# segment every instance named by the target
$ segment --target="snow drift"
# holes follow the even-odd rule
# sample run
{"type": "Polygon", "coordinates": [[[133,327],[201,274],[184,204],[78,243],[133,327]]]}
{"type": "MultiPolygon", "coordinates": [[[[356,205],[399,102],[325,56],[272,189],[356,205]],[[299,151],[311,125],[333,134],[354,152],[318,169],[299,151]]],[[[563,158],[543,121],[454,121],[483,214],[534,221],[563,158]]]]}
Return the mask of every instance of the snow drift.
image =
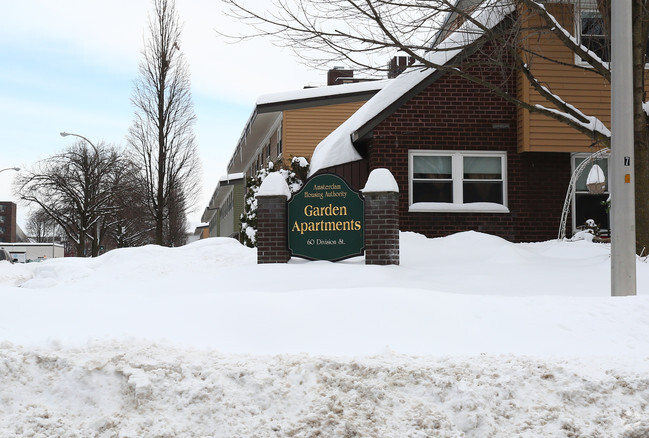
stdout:
{"type": "Polygon", "coordinates": [[[275,437],[354,436],[385,437],[592,436],[649,437],[649,299],[646,292],[649,273],[645,259],[637,259],[638,297],[609,297],[610,247],[601,243],[555,241],[516,245],[491,235],[468,232],[433,240],[409,232],[401,235],[401,266],[366,266],[360,258],[338,263],[293,260],[287,265],[256,265],[256,252],[228,239],[209,239],[176,249],[151,246],[113,251],[95,259],[61,259],[26,265],[0,263],[0,426],[3,436],[192,437],[275,437]]]}

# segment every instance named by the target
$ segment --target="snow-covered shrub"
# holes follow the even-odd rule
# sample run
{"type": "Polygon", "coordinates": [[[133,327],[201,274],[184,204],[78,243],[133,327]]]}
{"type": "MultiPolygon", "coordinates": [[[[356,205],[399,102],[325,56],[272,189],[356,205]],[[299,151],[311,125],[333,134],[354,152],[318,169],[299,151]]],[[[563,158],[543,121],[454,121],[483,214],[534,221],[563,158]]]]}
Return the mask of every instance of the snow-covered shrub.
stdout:
{"type": "Polygon", "coordinates": [[[307,159],[303,157],[293,157],[289,168],[284,167],[281,160],[274,162],[269,162],[266,167],[258,171],[254,177],[249,177],[246,182],[246,191],[244,207],[244,211],[240,217],[240,238],[241,242],[250,247],[256,247],[257,243],[256,239],[257,227],[257,201],[255,196],[267,175],[272,172],[280,172],[284,177],[291,193],[295,193],[300,190],[307,177],[309,166],[307,159]]]}
{"type": "Polygon", "coordinates": [[[594,238],[600,238],[600,228],[598,224],[592,219],[587,219],[584,225],[577,227],[578,232],[574,234],[570,240],[573,241],[582,240],[593,241],[594,238]]]}
{"type": "Polygon", "coordinates": [[[585,230],[598,237],[600,236],[600,226],[592,219],[587,219],[584,225],[582,225],[581,229],[585,230]]]}

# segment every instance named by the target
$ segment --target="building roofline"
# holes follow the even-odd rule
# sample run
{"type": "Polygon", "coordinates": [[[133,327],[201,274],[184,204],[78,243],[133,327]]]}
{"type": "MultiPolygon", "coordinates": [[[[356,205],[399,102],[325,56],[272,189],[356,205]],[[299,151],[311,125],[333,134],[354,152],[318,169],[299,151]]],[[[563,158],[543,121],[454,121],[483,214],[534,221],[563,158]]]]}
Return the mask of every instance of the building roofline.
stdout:
{"type": "MultiPolygon", "coordinates": [[[[258,113],[276,112],[332,105],[349,103],[364,100],[368,100],[376,94],[381,89],[370,90],[357,92],[314,97],[269,103],[261,104],[257,104],[256,108],[258,113]]],[[[329,86],[332,87],[338,87],[342,85],[329,86]]]]}
{"type": "MultiPolygon", "coordinates": [[[[419,65],[413,65],[393,80],[360,108],[346,121],[319,143],[312,156],[310,175],[321,169],[362,159],[354,143],[369,138],[373,129],[405,103],[446,73],[445,71],[419,65]]],[[[484,32],[465,32],[465,26],[476,27],[470,22],[464,24],[459,30],[453,33],[443,41],[443,50],[432,50],[425,55],[436,65],[447,65],[460,56],[466,56],[479,48],[474,44],[484,32]]],[[[489,28],[497,27],[512,10],[511,6],[498,4],[498,0],[491,0],[489,6],[474,13],[474,18],[489,28]]]]}
{"type": "Polygon", "coordinates": [[[259,97],[252,112],[247,121],[237,143],[234,151],[228,163],[228,169],[230,169],[246,143],[246,139],[251,132],[259,115],[266,114],[280,113],[284,111],[355,102],[370,99],[392,80],[377,80],[347,84],[308,88],[264,95],[259,97]]]}
{"type": "Polygon", "coordinates": [[[402,95],[356,130],[352,132],[351,137],[353,143],[366,138],[374,129],[380,123],[396,111],[403,105],[429,86],[442,76],[445,72],[437,70],[402,95]]]}

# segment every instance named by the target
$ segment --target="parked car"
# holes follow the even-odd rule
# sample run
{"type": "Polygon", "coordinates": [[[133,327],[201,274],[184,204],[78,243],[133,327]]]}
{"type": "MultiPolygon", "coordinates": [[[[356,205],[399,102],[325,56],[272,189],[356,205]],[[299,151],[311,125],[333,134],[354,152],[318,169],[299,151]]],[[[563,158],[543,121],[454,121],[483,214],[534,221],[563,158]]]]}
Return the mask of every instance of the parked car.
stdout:
{"type": "Polygon", "coordinates": [[[14,259],[12,255],[5,249],[0,249],[0,261],[4,261],[2,260],[9,261],[10,263],[14,263],[14,259]]]}

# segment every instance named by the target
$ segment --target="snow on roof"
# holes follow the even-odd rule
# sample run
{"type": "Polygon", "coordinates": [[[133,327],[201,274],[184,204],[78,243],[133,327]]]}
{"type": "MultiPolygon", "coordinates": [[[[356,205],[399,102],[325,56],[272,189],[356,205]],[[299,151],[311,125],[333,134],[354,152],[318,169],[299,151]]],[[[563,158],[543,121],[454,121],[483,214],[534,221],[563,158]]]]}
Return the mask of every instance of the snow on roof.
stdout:
{"type": "Polygon", "coordinates": [[[241,172],[239,173],[228,174],[220,177],[219,182],[228,182],[232,180],[236,180],[244,178],[244,173],[241,172]]]}
{"type": "Polygon", "coordinates": [[[203,231],[204,229],[209,228],[209,224],[207,223],[200,223],[194,227],[189,226],[188,228],[188,232],[192,233],[194,235],[200,235],[203,231]],[[192,231],[193,228],[193,233],[192,231]]]}
{"type": "Polygon", "coordinates": [[[201,222],[208,223],[216,212],[217,209],[220,208],[225,198],[229,192],[224,189],[242,181],[246,178],[244,173],[233,173],[221,176],[219,179],[208,204],[203,213],[201,218],[201,222]]]}
{"type": "MultiPolygon", "coordinates": [[[[325,99],[378,91],[387,85],[391,81],[387,80],[380,80],[330,86],[325,86],[314,88],[307,88],[263,95],[259,97],[252,112],[247,121],[243,129],[228,165],[228,169],[234,166],[237,155],[242,162],[250,160],[250,156],[242,157],[243,150],[248,143],[248,138],[253,132],[253,128],[260,119],[264,119],[266,123],[273,123],[272,114],[267,113],[281,112],[283,105],[289,106],[290,105],[320,98],[325,99]],[[265,110],[261,111],[260,107],[266,106],[265,110]],[[277,106],[270,111],[268,107],[277,106]]],[[[254,144],[255,140],[249,143],[254,144]]],[[[266,128],[261,127],[262,131],[266,128]]]]}
{"type": "MultiPolygon", "coordinates": [[[[435,73],[436,69],[415,65],[391,81],[342,124],[328,136],[320,142],[314,151],[310,165],[310,175],[321,169],[363,159],[353,145],[351,135],[378,115],[410,90],[435,73]]],[[[432,51],[425,55],[426,59],[436,65],[445,65],[465,48],[483,35],[482,30],[469,20],[457,31],[449,36],[432,51]]],[[[504,4],[498,0],[491,0],[473,14],[473,18],[489,29],[501,22],[503,18],[513,10],[513,6],[508,2],[504,4]]]]}
{"type": "Polygon", "coordinates": [[[358,93],[379,90],[386,86],[391,81],[387,80],[379,80],[377,81],[370,81],[330,86],[325,86],[313,88],[309,88],[262,95],[257,100],[256,105],[260,105],[273,104],[283,102],[310,99],[324,97],[358,93]]]}
{"type": "Polygon", "coordinates": [[[353,145],[351,138],[352,133],[369,121],[406,92],[431,74],[434,70],[410,69],[394,79],[384,88],[368,101],[348,119],[318,144],[313,153],[310,165],[310,174],[313,174],[319,170],[324,168],[358,160],[362,158],[353,145]]]}

